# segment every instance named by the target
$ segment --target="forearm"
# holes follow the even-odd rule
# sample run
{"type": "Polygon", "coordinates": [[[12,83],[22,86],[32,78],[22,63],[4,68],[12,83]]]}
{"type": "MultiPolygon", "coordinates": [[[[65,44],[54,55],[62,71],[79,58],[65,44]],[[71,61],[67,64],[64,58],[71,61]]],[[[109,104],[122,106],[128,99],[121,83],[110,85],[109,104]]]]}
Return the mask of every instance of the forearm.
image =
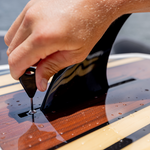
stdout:
{"type": "Polygon", "coordinates": [[[119,0],[122,1],[122,5],[120,5],[120,13],[123,14],[133,13],[144,12],[150,12],[150,0],[119,0]]]}
{"type": "MultiPolygon", "coordinates": [[[[100,8],[103,12],[103,14],[110,14],[106,17],[110,16],[113,19],[115,19],[119,17],[124,14],[134,13],[143,12],[150,12],[150,0],[99,0],[95,0],[97,4],[97,2],[98,1],[99,1],[98,3],[101,4],[102,4],[100,8]]],[[[92,1],[94,0],[92,0],[90,0],[92,1]]]]}

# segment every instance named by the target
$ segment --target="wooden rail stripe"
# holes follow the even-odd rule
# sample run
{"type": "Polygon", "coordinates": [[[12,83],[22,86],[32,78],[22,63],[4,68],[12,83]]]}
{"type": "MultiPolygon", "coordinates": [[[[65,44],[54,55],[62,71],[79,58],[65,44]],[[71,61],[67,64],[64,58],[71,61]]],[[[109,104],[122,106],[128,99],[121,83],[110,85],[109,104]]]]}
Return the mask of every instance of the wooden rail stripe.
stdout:
{"type": "Polygon", "coordinates": [[[0,89],[0,96],[6,94],[18,91],[23,89],[24,88],[20,85],[22,84],[17,84],[15,85],[14,85],[6,87],[0,89]]]}
{"type": "Polygon", "coordinates": [[[15,83],[19,83],[19,81],[18,80],[14,80],[11,76],[10,74],[6,74],[8,75],[4,75],[0,76],[0,86],[3,86],[15,83]]]}
{"type": "MultiPolygon", "coordinates": [[[[0,88],[0,96],[6,94],[13,93],[11,92],[16,92],[22,90],[23,90],[23,89],[22,85],[18,82],[18,83],[17,85],[17,81],[16,84],[12,85],[8,86],[10,85],[0,88]]],[[[50,83],[52,79],[51,77],[48,83],[50,83]]],[[[0,85],[1,87],[1,83],[0,85]]]]}
{"type": "MultiPolygon", "coordinates": [[[[150,124],[148,124],[148,125],[143,128],[142,128],[139,130],[130,135],[116,143],[105,149],[106,150],[110,150],[115,149],[119,150],[122,149],[131,144],[132,146],[132,142],[133,143],[140,139],[149,134],[150,128],[150,124]]],[[[149,138],[148,140],[146,140],[150,142],[149,140],[150,140],[149,138]]]]}
{"type": "Polygon", "coordinates": [[[122,65],[134,62],[139,61],[144,59],[142,58],[128,58],[124,59],[118,60],[108,63],[107,68],[116,67],[114,66],[122,65]]]}
{"type": "Polygon", "coordinates": [[[120,150],[150,150],[150,134],[147,135],[142,138],[141,138],[135,142],[129,145],[122,149],[120,150]]]}
{"type": "Polygon", "coordinates": [[[143,109],[117,121],[93,132],[70,143],[66,145],[59,148],[57,149],[62,150],[77,150],[75,149],[82,150],[91,150],[105,149],[110,146],[124,138],[135,132],[144,127],[150,123],[150,106],[143,108],[143,109]]]}

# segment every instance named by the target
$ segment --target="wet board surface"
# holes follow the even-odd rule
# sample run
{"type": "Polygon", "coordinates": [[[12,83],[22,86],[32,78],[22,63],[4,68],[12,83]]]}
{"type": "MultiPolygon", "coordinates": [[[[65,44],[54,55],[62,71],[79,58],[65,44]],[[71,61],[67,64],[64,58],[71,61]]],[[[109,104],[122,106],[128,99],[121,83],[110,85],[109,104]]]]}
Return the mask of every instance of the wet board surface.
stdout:
{"type": "Polygon", "coordinates": [[[150,149],[150,90],[150,68],[149,66],[150,60],[139,58],[125,58],[127,59],[110,60],[108,66],[107,74],[110,87],[105,94],[98,96],[96,95],[91,99],[76,106],[69,108],[64,111],[53,111],[47,114],[44,114],[39,110],[45,95],[46,94],[38,91],[37,92],[34,98],[34,108],[38,111],[34,115],[29,115],[28,112],[30,109],[30,100],[22,88],[18,81],[12,79],[9,74],[0,75],[0,147],[4,150],[17,150],[29,149],[33,150],[35,149],[42,150],[47,149],[70,150],[92,150],[102,149],[111,150],[118,150],[122,149],[125,150],[134,149],[132,150],[150,149]]]}

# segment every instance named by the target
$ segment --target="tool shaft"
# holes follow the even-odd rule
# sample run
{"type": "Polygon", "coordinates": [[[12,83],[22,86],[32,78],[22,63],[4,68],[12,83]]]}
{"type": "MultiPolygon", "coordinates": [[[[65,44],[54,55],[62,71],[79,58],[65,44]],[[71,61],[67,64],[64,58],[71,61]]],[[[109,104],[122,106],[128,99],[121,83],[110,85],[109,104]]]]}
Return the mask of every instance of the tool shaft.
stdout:
{"type": "Polygon", "coordinates": [[[33,113],[33,98],[31,98],[31,110],[33,113]]]}
{"type": "Polygon", "coordinates": [[[36,110],[33,109],[33,98],[30,99],[31,103],[31,110],[29,112],[30,115],[32,115],[36,113],[36,110]]]}

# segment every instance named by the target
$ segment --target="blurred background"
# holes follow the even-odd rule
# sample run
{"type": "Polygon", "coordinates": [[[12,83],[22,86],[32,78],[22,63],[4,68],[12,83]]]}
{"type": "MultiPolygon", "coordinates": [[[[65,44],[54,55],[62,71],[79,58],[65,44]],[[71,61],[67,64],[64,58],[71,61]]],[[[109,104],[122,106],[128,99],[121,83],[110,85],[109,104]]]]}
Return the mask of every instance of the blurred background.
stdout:
{"type": "MultiPolygon", "coordinates": [[[[126,22],[120,32],[114,44],[111,54],[125,53],[138,52],[150,54],[150,13],[139,13],[137,14],[132,14],[128,20],[126,22]]],[[[4,45],[3,37],[11,25],[20,13],[29,0],[0,0],[0,65],[8,64],[7,63],[7,59],[6,50],[7,48],[5,44],[4,45]]]]}
{"type": "Polygon", "coordinates": [[[11,25],[23,9],[25,5],[26,5],[29,0],[0,0],[0,65],[3,65],[8,63],[7,58],[6,52],[7,48],[5,44],[4,43],[3,37],[11,25]]]}

